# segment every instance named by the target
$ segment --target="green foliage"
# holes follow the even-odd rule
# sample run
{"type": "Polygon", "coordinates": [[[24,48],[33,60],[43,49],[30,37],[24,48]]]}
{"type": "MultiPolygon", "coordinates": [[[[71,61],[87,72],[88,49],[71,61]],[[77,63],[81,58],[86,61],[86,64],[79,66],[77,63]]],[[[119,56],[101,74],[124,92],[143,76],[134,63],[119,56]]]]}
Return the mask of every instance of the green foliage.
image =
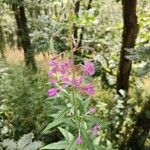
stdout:
{"type": "Polygon", "coordinates": [[[34,137],[33,133],[31,133],[23,135],[16,143],[14,140],[9,139],[5,139],[2,143],[2,147],[0,147],[1,148],[6,148],[8,150],[37,150],[42,146],[42,142],[38,141],[31,141],[35,138],[34,137]]]}
{"type": "MultiPolygon", "coordinates": [[[[148,77],[150,70],[149,56],[150,25],[149,0],[143,0],[138,2],[138,7],[137,12],[138,16],[139,32],[135,49],[130,51],[129,59],[133,60],[133,64],[130,85],[129,96],[125,101],[114,94],[115,90],[116,78],[119,60],[119,53],[121,46],[122,20],[121,3],[116,3],[116,0],[107,0],[105,1],[93,0],[91,4],[91,9],[87,11],[88,0],[82,0],[78,16],[72,15],[71,21],[78,27],[78,35],[83,32],[82,47],[77,50],[81,52],[81,55],[77,58],[83,61],[88,58],[94,60],[96,65],[95,85],[97,88],[96,95],[92,99],[91,107],[96,104],[97,108],[97,113],[95,117],[89,117],[82,118],[82,113],[80,115],[83,120],[82,127],[91,126],[97,122],[101,124],[103,128],[96,139],[91,142],[91,132],[82,130],[82,133],[87,144],[77,148],[80,149],[89,149],[85,147],[93,148],[89,143],[93,142],[96,149],[109,150],[118,149],[119,145],[127,140],[135,126],[136,118],[144,104],[149,98],[140,86],[142,81],[136,76],[140,76],[143,80],[143,75],[148,77]],[[87,124],[84,122],[90,120],[91,123],[87,124]]],[[[48,86],[45,72],[41,72],[33,77],[29,72],[24,72],[22,66],[13,65],[10,67],[4,63],[0,63],[0,141],[9,138],[17,140],[24,134],[33,131],[37,139],[45,136],[40,134],[47,125],[47,127],[44,131],[47,135],[49,140],[46,144],[52,141],[54,142],[44,147],[43,149],[60,149],[68,148],[68,150],[77,149],[75,140],[76,140],[77,131],[71,117],[67,117],[68,113],[71,109],[71,104],[69,103],[65,108],[65,104],[69,101],[68,97],[69,95],[66,91],[56,99],[47,99],[47,92],[48,86]],[[57,132],[60,132],[59,137],[57,132]],[[56,142],[60,139],[60,142],[56,142]]],[[[63,52],[69,49],[68,30],[68,8],[67,1],[52,0],[50,1],[44,0],[40,1],[34,0],[24,0],[24,5],[26,12],[32,45],[36,53],[42,52],[50,54],[63,52]]],[[[17,39],[17,28],[13,13],[10,8],[10,6],[3,2],[22,4],[23,0],[8,0],[4,1],[0,0],[0,24],[2,28],[2,32],[7,44],[13,47],[16,47],[17,39]]],[[[86,113],[89,107],[89,99],[81,101],[78,95],[78,107],[80,111],[86,113]]],[[[149,146],[149,140],[145,143],[149,146]]],[[[8,141],[15,145],[13,141],[8,141]]],[[[148,82],[149,78],[145,81],[148,82]]]]}
{"type": "MultiPolygon", "coordinates": [[[[10,128],[8,127],[11,126],[9,133],[12,137],[13,135],[15,139],[17,139],[22,135],[29,132],[34,131],[36,135],[37,134],[42,131],[43,127],[46,125],[48,116],[47,110],[45,110],[47,94],[45,92],[47,89],[46,80],[46,76],[44,73],[39,75],[32,78],[31,76],[27,75],[26,76],[21,68],[12,67],[7,73],[3,67],[4,72],[1,74],[0,83],[1,96],[0,94],[1,104],[0,111],[2,115],[2,125],[6,126],[6,128],[10,128]],[[9,126],[6,125],[9,124],[9,126]]],[[[3,134],[2,133],[1,138],[4,138],[8,133],[3,134]]]]}
{"type": "MultiPolygon", "coordinates": [[[[136,118],[141,109],[149,99],[149,97],[142,89],[139,85],[140,85],[139,81],[137,79],[136,84],[137,86],[134,85],[134,88],[130,91],[130,95],[131,96],[126,99],[121,99],[116,95],[117,96],[114,95],[112,90],[108,90],[101,88],[100,87],[101,82],[97,85],[99,93],[97,92],[95,99],[96,105],[98,109],[98,116],[100,116],[105,121],[109,121],[110,124],[108,125],[107,130],[104,131],[100,133],[102,136],[102,141],[108,146],[107,144],[109,143],[111,144],[113,148],[117,148],[118,150],[118,146],[126,140],[132,134],[132,130],[135,128],[136,118]]],[[[96,83],[100,82],[98,79],[96,83]]]]}
{"type": "Polygon", "coordinates": [[[7,3],[8,4],[12,4],[23,5],[21,4],[25,1],[23,0],[4,0],[3,2],[7,3]]]}
{"type": "Polygon", "coordinates": [[[137,76],[140,77],[146,75],[148,75],[150,72],[150,46],[144,46],[146,47],[141,47],[138,49],[133,50],[135,49],[127,49],[127,51],[131,54],[127,56],[127,58],[133,61],[135,61],[135,62],[137,65],[137,76]],[[139,63],[140,61],[140,65],[139,63]],[[138,66],[139,65],[141,66],[138,66]]]}

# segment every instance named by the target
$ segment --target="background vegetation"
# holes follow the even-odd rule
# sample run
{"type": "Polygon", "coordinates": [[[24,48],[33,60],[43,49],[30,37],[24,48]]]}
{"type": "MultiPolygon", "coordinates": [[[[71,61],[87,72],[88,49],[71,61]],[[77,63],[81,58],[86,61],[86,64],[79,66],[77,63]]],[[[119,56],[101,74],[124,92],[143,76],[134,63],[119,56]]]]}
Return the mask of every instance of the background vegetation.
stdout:
{"type": "MultiPolygon", "coordinates": [[[[60,55],[62,59],[70,56],[70,36],[69,29],[71,26],[72,46],[78,50],[74,52],[76,65],[81,64],[88,59],[94,63],[96,67],[96,72],[92,79],[96,88],[96,92],[92,99],[91,106],[96,106],[97,109],[96,116],[108,124],[106,128],[100,130],[96,142],[102,146],[101,149],[108,150],[118,149],[146,150],[150,149],[149,131],[150,127],[150,80],[149,76],[150,68],[150,4],[149,0],[139,0],[136,5],[136,0],[132,0],[134,4],[130,5],[130,0],[114,1],[116,0],[61,0],[31,0],[0,0],[0,150],[5,147],[10,148],[6,145],[16,145],[5,139],[12,139],[17,142],[24,134],[23,143],[29,138],[32,140],[27,144],[31,144],[33,139],[40,141],[36,143],[34,149],[63,139],[63,135],[59,131],[57,127],[53,128],[49,133],[45,134],[42,133],[45,128],[53,119],[51,116],[54,112],[54,103],[52,99],[48,98],[47,91],[49,87],[47,74],[49,69],[49,60],[54,57],[60,55]],[[136,7],[137,20],[133,13],[134,7],[136,7]],[[132,69],[130,67],[132,61],[132,69]],[[128,15],[122,15],[123,13],[128,15]]],[[[18,150],[22,150],[19,146],[14,148],[18,150]]],[[[63,94],[61,99],[66,99],[63,94]]],[[[31,150],[28,146],[27,150],[31,150]]],[[[10,150],[13,150],[11,146],[10,150]]]]}

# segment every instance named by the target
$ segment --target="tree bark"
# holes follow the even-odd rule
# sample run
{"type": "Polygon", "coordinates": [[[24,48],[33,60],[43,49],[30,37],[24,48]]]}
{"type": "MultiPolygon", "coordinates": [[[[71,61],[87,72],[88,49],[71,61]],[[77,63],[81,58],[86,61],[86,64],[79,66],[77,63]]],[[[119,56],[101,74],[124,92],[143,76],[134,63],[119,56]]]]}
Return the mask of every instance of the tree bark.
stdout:
{"type": "MultiPolygon", "coordinates": [[[[83,37],[84,27],[81,28],[81,33],[80,33],[78,38],[78,31],[79,27],[76,25],[74,25],[73,29],[74,27],[74,38],[77,44],[78,45],[74,45],[75,48],[76,46],[76,49],[80,48],[82,45],[82,41],[83,37]]],[[[82,1],[78,0],[77,1],[75,4],[75,7],[74,12],[77,18],[79,17],[78,12],[79,14],[80,6],[80,2],[82,1]]],[[[91,4],[93,0],[89,0],[88,6],[87,6],[86,10],[87,10],[91,9],[91,4]]],[[[77,51],[75,51],[75,55],[81,55],[81,51],[80,53],[77,49],[77,51]]]]}
{"type": "Polygon", "coordinates": [[[29,31],[27,25],[27,20],[25,14],[25,10],[23,4],[22,5],[12,4],[12,8],[14,12],[15,17],[18,28],[18,37],[20,38],[21,46],[23,47],[24,53],[25,63],[26,67],[30,69],[35,72],[37,72],[37,68],[36,63],[34,56],[34,51],[31,45],[30,37],[29,35],[29,31]]]}
{"type": "Polygon", "coordinates": [[[136,12],[137,0],[122,0],[123,12],[123,21],[124,25],[123,27],[122,42],[122,46],[120,56],[120,61],[118,74],[117,79],[117,92],[120,96],[119,90],[122,89],[128,92],[129,84],[129,78],[131,69],[132,61],[126,58],[126,57],[129,53],[126,49],[134,48],[136,39],[137,37],[138,32],[138,28],[136,12]]]}
{"type": "Polygon", "coordinates": [[[5,47],[3,34],[1,24],[0,26],[0,50],[1,56],[4,60],[5,59],[5,55],[4,48],[5,47]]]}

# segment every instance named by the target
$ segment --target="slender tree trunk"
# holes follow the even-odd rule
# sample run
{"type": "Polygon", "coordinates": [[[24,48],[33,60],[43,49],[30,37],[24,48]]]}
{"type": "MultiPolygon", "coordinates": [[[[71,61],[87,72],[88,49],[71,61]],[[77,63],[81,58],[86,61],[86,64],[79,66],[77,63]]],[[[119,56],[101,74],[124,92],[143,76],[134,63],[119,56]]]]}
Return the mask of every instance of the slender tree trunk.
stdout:
{"type": "Polygon", "coordinates": [[[27,20],[25,14],[25,10],[23,5],[19,6],[16,4],[12,4],[12,8],[14,12],[15,17],[18,28],[18,37],[20,38],[21,46],[23,47],[24,53],[25,63],[26,67],[27,67],[35,72],[37,72],[37,68],[36,63],[34,56],[34,51],[31,45],[31,43],[29,35],[29,31],[27,25],[27,20]]]}
{"type": "Polygon", "coordinates": [[[5,55],[4,48],[5,47],[3,34],[1,24],[0,27],[0,53],[2,58],[5,59],[5,55]]]}
{"type": "MultiPolygon", "coordinates": [[[[78,36],[78,32],[79,28],[75,23],[73,27],[74,29],[74,40],[75,40],[77,45],[73,45],[73,47],[75,47],[77,49],[81,47],[82,46],[82,42],[83,38],[84,27],[81,27],[81,32],[78,36]]],[[[79,0],[77,0],[75,4],[75,7],[74,12],[77,18],[79,17],[78,13],[79,13],[81,1],[79,0]]],[[[89,0],[89,2],[86,10],[92,9],[91,8],[91,4],[93,0],[89,0]]],[[[79,55],[80,57],[81,53],[81,52],[77,50],[77,52],[76,50],[74,54],[76,55],[79,55]]]]}
{"type": "Polygon", "coordinates": [[[120,56],[120,61],[118,74],[117,81],[117,93],[120,94],[119,91],[121,89],[126,90],[124,91],[128,92],[129,84],[129,79],[131,68],[132,63],[131,60],[130,60],[125,57],[129,54],[126,50],[127,47],[127,49],[134,48],[136,39],[137,37],[138,32],[138,28],[136,12],[137,0],[122,0],[123,12],[123,22],[124,24],[122,38],[122,46],[120,56]]]}
{"type": "MultiPolygon", "coordinates": [[[[80,46],[81,47],[83,35],[83,33],[81,37],[81,34],[79,38],[78,37],[78,31],[79,27],[75,24],[73,26],[73,34],[75,42],[75,43],[72,44],[75,44],[76,43],[78,45],[73,45],[73,47],[76,47],[77,50],[80,46]]],[[[74,15],[75,14],[77,18],[79,17],[78,12],[79,14],[80,6],[80,0],[76,0],[78,1],[75,3],[74,15]]],[[[78,51],[75,51],[75,55],[80,55],[82,54],[78,51]]]]}
{"type": "MultiPolygon", "coordinates": [[[[1,24],[1,19],[0,21],[0,57],[4,59],[5,59],[5,47],[4,49],[5,46],[5,42],[3,34],[3,32],[1,24]]],[[[4,8],[1,2],[0,3],[0,9],[2,9],[3,11],[4,8]]]]}

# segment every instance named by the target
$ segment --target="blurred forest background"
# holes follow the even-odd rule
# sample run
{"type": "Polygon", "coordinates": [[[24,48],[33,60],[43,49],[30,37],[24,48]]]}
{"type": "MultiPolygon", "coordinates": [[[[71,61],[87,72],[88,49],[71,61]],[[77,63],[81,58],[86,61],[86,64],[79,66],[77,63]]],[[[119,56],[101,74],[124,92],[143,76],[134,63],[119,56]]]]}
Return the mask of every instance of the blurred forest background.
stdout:
{"type": "MultiPolygon", "coordinates": [[[[69,53],[70,49],[69,42],[69,33],[70,21],[73,40],[72,46],[77,49],[74,53],[75,57],[75,64],[83,64],[84,60],[88,59],[95,63],[96,68],[96,72],[93,78],[96,84],[96,93],[93,97],[92,104],[96,105],[97,109],[97,116],[105,121],[109,123],[108,127],[100,132],[99,140],[104,147],[104,150],[111,150],[115,149],[126,150],[150,150],[150,137],[149,133],[150,129],[150,80],[149,76],[150,68],[150,0],[63,0],[0,0],[0,149],[11,146],[10,150],[14,150],[13,147],[14,143],[20,139],[20,145],[24,143],[30,138],[31,142],[33,138],[45,144],[56,142],[64,137],[59,133],[56,127],[48,134],[41,133],[52,119],[51,117],[53,104],[48,98],[47,91],[49,87],[47,74],[49,69],[49,60],[55,56],[60,55],[65,58],[69,53]]],[[[33,142],[35,147],[40,145],[40,142],[33,142]]],[[[30,148],[25,149],[30,150],[30,148]]]]}

